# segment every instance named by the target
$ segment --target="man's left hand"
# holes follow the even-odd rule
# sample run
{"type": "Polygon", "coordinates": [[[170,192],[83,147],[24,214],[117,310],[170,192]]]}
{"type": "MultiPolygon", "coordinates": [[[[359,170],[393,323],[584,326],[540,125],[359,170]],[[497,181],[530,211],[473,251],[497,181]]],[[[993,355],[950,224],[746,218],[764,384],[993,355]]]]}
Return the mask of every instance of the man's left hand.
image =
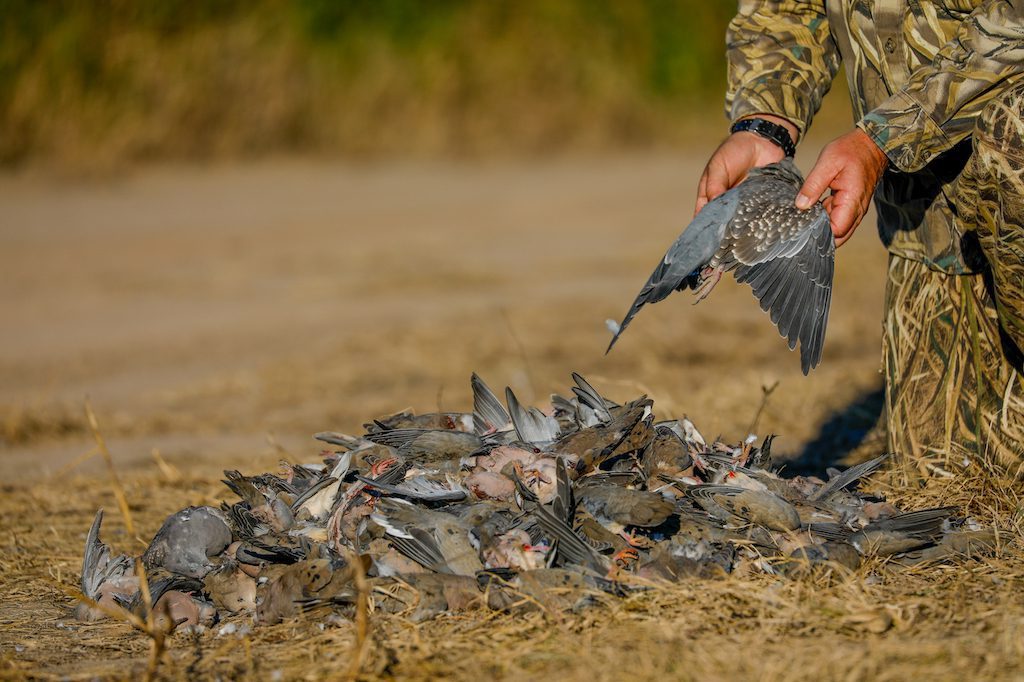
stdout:
{"type": "Polygon", "coordinates": [[[829,216],[836,243],[839,247],[848,240],[865,215],[876,186],[882,174],[888,166],[888,159],[878,146],[858,127],[824,147],[804,183],[796,200],[796,206],[801,209],[809,208],[827,189],[832,191],[823,202],[829,216]]]}

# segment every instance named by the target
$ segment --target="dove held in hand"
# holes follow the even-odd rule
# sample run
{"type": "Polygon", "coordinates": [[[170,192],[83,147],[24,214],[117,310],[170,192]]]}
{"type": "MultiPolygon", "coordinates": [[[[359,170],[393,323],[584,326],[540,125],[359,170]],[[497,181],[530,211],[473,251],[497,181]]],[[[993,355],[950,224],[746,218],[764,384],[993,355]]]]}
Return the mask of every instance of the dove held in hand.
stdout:
{"type": "Polygon", "coordinates": [[[706,205],[668,250],[634,301],[608,347],[609,351],[633,318],[645,304],[660,302],[676,290],[695,289],[700,301],[711,291],[724,272],[732,271],[738,282],[749,284],[760,303],[792,350],[799,340],[802,371],[806,374],[820,362],[831,297],[835,247],[828,216],[820,202],[803,211],[795,207],[795,199],[804,179],[790,159],[752,170],[746,180],[706,205]]]}

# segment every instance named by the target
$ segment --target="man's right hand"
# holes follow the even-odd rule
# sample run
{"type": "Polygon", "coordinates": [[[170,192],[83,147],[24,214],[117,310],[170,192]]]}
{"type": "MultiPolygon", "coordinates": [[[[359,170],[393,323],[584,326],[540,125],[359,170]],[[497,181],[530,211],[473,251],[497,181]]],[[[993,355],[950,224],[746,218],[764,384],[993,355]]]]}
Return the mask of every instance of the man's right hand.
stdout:
{"type": "MultiPolygon", "coordinates": [[[[731,134],[718,148],[713,154],[705,168],[700,180],[694,216],[710,201],[740,183],[747,175],[750,169],[781,161],[784,157],[784,152],[779,146],[767,139],[753,132],[745,131],[731,134]]],[[[795,126],[787,120],[776,116],[761,114],[757,114],[756,118],[763,118],[784,126],[789,132],[795,143],[798,132],[795,126]]]]}

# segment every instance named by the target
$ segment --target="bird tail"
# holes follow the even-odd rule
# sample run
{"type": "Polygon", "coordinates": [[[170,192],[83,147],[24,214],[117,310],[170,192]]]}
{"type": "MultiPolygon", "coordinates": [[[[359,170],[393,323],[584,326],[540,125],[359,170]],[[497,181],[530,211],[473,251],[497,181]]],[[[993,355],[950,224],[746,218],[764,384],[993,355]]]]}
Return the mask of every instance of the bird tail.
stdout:
{"type": "Polygon", "coordinates": [[[619,324],[605,352],[606,356],[609,353],[626,328],[639,311],[648,303],[656,303],[664,299],[672,292],[695,287],[697,270],[690,272],[672,288],[660,286],[666,276],[667,264],[663,259],[655,269],[650,278],[641,290],[623,319],[619,324]]]}
{"type": "Polygon", "coordinates": [[[721,244],[727,222],[735,212],[738,202],[738,196],[735,190],[730,190],[704,207],[671,246],[655,268],[620,324],[605,353],[610,351],[627,326],[644,305],[661,301],[673,292],[692,287],[695,283],[694,274],[710,261],[721,244]]]}

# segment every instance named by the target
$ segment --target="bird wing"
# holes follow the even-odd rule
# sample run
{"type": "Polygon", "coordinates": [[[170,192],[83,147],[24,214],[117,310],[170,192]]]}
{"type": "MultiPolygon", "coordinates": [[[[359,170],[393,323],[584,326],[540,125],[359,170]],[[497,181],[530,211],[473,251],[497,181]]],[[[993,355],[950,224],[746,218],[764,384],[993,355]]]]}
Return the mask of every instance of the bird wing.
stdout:
{"type": "Polygon", "coordinates": [[[106,582],[134,574],[135,563],[132,557],[122,554],[115,557],[111,557],[109,546],[102,542],[99,535],[103,517],[103,510],[99,509],[94,519],[86,540],[80,584],[84,595],[90,598],[98,598],[100,587],[106,582]]]}
{"type": "Polygon", "coordinates": [[[467,496],[465,491],[460,488],[434,481],[423,476],[406,479],[402,484],[394,485],[356,474],[356,479],[380,491],[408,499],[429,502],[450,502],[461,501],[467,496]]]}
{"type": "Polygon", "coordinates": [[[552,417],[545,415],[535,408],[524,408],[509,387],[506,387],[506,400],[508,404],[510,416],[517,435],[524,442],[534,444],[549,443],[558,438],[560,430],[558,422],[552,417]]]}
{"type": "Polygon", "coordinates": [[[722,264],[734,268],[737,281],[750,285],[763,310],[767,312],[792,350],[800,342],[801,368],[805,375],[820,362],[831,299],[835,248],[827,212],[819,205],[803,212],[797,212],[790,203],[789,195],[774,200],[756,201],[743,206],[748,213],[738,215],[730,226],[726,238],[730,243],[730,249],[722,264]]]}
{"type": "Polygon", "coordinates": [[[958,509],[953,506],[945,506],[908,512],[876,521],[865,526],[864,531],[878,530],[904,532],[922,536],[941,535],[942,523],[958,509]]]}
{"type": "Polygon", "coordinates": [[[481,436],[494,431],[506,429],[510,422],[510,416],[498,398],[482,379],[474,372],[471,376],[471,384],[473,396],[473,411],[474,431],[481,436]]]}
{"type": "Polygon", "coordinates": [[[385,445],[399,450],[409,447],[413,441],[426,433],[427,429],[407,428],[400,428],[398,429],[389,429],[367,434],[364,437],[365,439],[381,445],[385,445]]]}
{"type": "Polygon", "coordinates": [[[718,250],[724,237],[727,224],[737,209],[739,202],[738,189],[732,189],[707,204],[669,248],[639,293],[619,326],[606,351],[610,351],[629,323],[644,305],[661,301],[674,291],[682,289],[692,274],[708,263],[718,250]]]}
{"type": "Polygon", "coordinates": [[[604,423],[610,422],[612,418],[609,412],[609,407],[618,407],[617,404],[604,398],[584,377],[576,372],[572,372],[572,376],[576,386],[572,387],[572,391],[577,396],[578,403],[586,406],[593,410],[598,419],[604,423]]]}
{"type": "Polygon", "coordinates": [[[809,501],[815,502],[821,500],[827,500],[831,495],[858,480],[876,471],[888,458],[888,454],[884,454],[878,457],[851,467],[837,475],[808,497],[809,501]]]}
{"type": "Polygon", "coordinates": [[[562,562],[591,569],[603,574],[607,569],[606,559],[581,539],[568,523],[557,516],[540,503],[537,497],[522,481],[517,475],[513,474],[516,490],[522,500],[524,511],[531,514],[546,535],[557,544],[557,559],[562,562]]]}

